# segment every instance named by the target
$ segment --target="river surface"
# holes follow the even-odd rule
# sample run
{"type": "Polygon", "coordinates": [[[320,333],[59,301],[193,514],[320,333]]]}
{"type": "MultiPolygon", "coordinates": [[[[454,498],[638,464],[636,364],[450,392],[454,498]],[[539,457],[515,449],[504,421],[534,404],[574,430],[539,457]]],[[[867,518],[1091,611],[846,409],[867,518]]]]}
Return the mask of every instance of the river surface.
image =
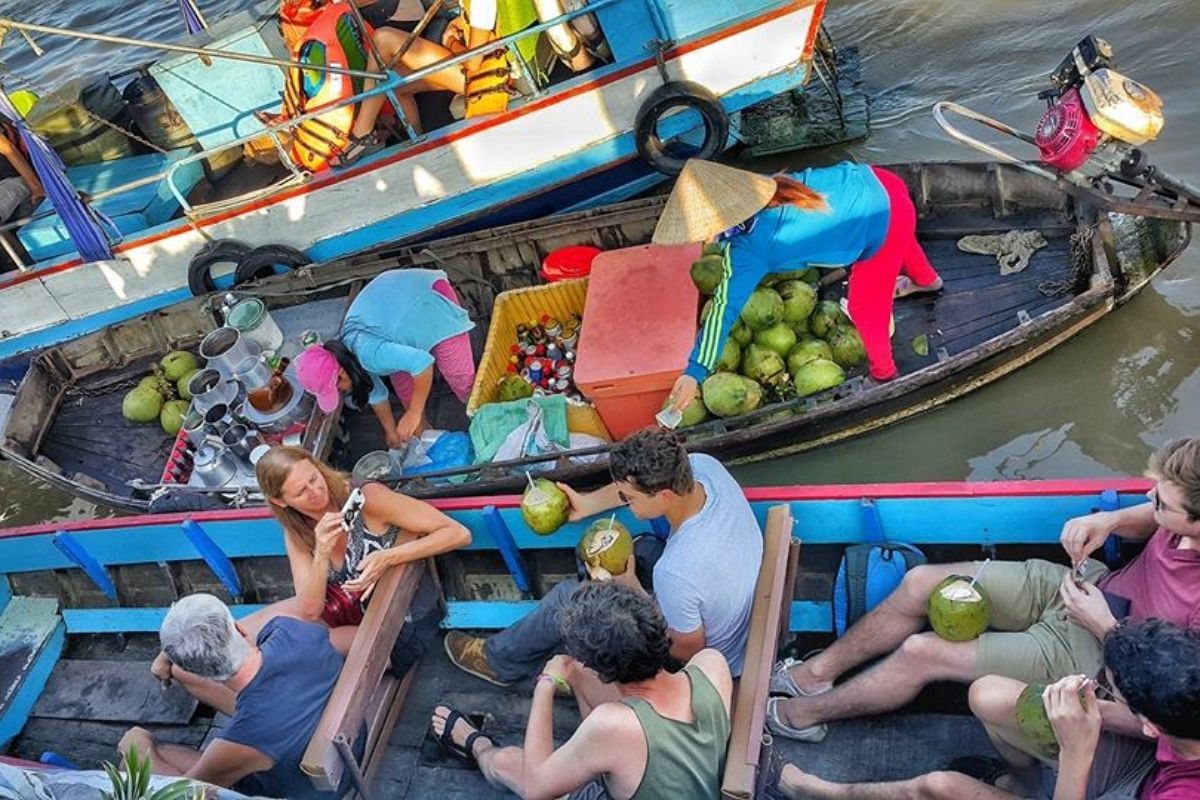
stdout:
{"type": "MultiPolygon", "coordinates": [[[[1170,438],[1200,433],[1200,343],[1196,339],[1200,300],[1200,248],[1194,247],[1131,303],[1044,358],[991,386],[933,412],[849,442],[740,469],[739,476],[747,484],[766,484],[1117,476],[1140,473],[1152,448],[1170,438]]],[[[872,136],[864,143],[811,156],[823,163],[841,157],[870,162],[975,158],[971,152],[945,138],[932,120],[929,107],[937,100],[952,98],[1028,131],[1040,117],[1045,76],[1083,35],[1094,32],[1113,43],[1121,71],[1155,89],[1166,102],[1166,128],[1147,149],[1160,169],[1200,183],[1200,163],[1192,145],[1200,128],[1200,84],[1192,56],[1200,26],[1200,4],[1192,0],[970,0],[830,0],[826,20],[838,43],[859,45],[874,118],[872,136]]],[[[0,14],[21,20],[165,40],[179,38],[182,27],[173,3],[157,0],[48,3],[38,0],[0,0],[0,14]]],[[[146,59],[147,51],[41,37],[49,52],[35,66],[17,34],[9,34],[0,55],[8,68],[51,86],[79,70],[117,70],[146,59]]],[[[112,513],[49,488],[0,462],[0,526],[112,513]]],[[[243,2],[199,0],[210,20],[247,5],[243,2]]],[[[794,156],[762,167],[804,166],[807,156],[794,156]]]]}

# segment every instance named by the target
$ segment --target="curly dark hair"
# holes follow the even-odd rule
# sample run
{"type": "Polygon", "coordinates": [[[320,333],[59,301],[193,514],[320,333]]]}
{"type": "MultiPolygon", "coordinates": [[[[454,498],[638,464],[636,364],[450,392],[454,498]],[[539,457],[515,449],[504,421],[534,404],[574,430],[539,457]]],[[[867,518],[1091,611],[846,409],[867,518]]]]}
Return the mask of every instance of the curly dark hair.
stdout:
{"type": "Polygon", "coordinates": [[[647,680],[658,674],[669,663],[670,639],[666,623],[655,601],[647,595],[614,581],[588,581],[576,588],[559,614],[559,625],[567,653],[583,665],[593,669],[604,683],[632,683],[647,680]]]}
{"type": "Polygon", "coordinates": [[[612,480],[631,483],[647,494],[669,489],[680,495],[688,493],[694,486],[694,476],[686,451],[673,432],[655,427],[651,427],[636,431],[615,445],[610,454],[609,464],[612,480]]]}
{"type": "Polygon", "coordinates": [[[1180,489],[1184,496],[1183,509],[1190,523],[1200,520],[1200,438],[1182,438],[1168,441],[1159,447],[1150,459],[1148,473],[1152,478],[1168,482],[1180,489]]]}
{"type": "Polygon", "coordinates": [[[1134,712],[1145,717],[1171,737],[1200,741],[1200,652],[1200,633],[1157,619],[1121,623],[1107,635],[1103,643],[1104,663],[1112,673],[1114,684],[1134,712]]]}
{"type": "Polygon", "coordinates": [[[351,381],[350,397],[356,407],[361,410],[366,409],[368,405],[369,395],[372,388],[372,381],[370,375],[360,363],[352,351],[339,339],[331,339],[324,342],[322,346],[333,355],[341,368],[345,370],[351,381]]]}

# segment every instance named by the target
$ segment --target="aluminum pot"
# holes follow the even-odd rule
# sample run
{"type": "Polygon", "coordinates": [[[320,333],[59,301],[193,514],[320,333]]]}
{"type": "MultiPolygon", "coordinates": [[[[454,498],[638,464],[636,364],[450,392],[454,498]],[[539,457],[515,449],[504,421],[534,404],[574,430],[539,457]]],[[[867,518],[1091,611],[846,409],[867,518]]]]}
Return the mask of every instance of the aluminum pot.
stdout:
{"type": "Polygon", "coordinates": [[[182,426],[185,436],[194,448],[199,448],[205,443],[211,429],[205,421],[204,414],[192,407],[185,416],[182,426]]]}
{"type": "Polygon", "coordinates": [[[198,449],[193,461],[193,476],[203,485],[210,488],[218,488],[224,486],[237,474],[238,468],[236,459],[224,446],[210,443],[204,445],[198,449]]]}
{"type": "Polygon", "coordinates": [[[236,369],[246,358],[261,356],[261,348],[257,343],[246,337],[234,327],[225,326],[214,330],[204,337],[199,347],[200,356],[205,358],[207,367],[217,370],[223,378],[232,379],[236,369]]]}
{"type": "Polygon", "coordinates": [[[257,447],[265,443],[257,432],[241,424],[233,424],[222,434],[222,441],[231,453],[243,459],[249,459],[251,452],[257,447]]]}
{"type": "Polygon", "coordinates": [[[282,434],[298,422],[306,422],[310,416],[315,400],[313,396],[304,391],[292,374],[285,374],[284,378],[291,386],[291,396],[280,407],[269,412],[258,411],[249,401],[243,407],[244,413],[250,424],[264,434],[282,434]]]}
{"type": "Polygon", "coordinates": [[[236,424],[230,414],[230,410],[228,405],[224,403],[218,403],[208,408],[204,413],[204,418],[205,422],[217,437],[223,437],[227,430],[232,426],[236,424]]]}
{"type": "Polygon", "coordinates": [[[188,383],[188,388],[192,396],[192,407],[202,414],[215,404],[228,404],[234,401],[239,392],[238,384],[225,379],[217,370],[210,368],[205,368],[194,374],[188,383]]]}

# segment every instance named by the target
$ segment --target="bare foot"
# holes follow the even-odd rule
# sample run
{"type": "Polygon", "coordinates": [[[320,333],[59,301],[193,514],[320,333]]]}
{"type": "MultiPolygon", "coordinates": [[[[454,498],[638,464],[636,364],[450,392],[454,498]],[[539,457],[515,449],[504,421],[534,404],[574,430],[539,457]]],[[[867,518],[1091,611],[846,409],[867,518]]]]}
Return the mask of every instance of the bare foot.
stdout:
{"type": "Polygon", "coordinates": [[[902,275],[897,278],[894,297],[899,298],[912,294],[927,292],[930,293],[940,291],[943,287],[943,281],[939,276],[933,284],[923,285],[915,283],[911,278],[902,275]]]}
{"type": "Polygon", "coordinates": [[[818,792],[826,782],[802,771],[793,764],[789,763],[784,765],[779,777],[778,788],[783,795],[791,800],[807,800],[822,797],[818,792]]]}

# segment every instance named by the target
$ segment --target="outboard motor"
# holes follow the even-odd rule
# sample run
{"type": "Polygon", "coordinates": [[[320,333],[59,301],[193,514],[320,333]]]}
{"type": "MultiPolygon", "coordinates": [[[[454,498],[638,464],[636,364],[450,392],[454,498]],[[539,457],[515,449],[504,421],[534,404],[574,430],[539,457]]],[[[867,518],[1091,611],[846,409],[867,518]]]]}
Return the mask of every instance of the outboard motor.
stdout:
{"type": "Polygon", "coordinates": [[[1064,188],[1083,187],[1093,196],[1103,194],[1109,202],[1100,203],[1114,210],[1186,221],[1200,221],[1200,190],[1164,175],[1151,165],[1140,147],[1158,137],[1164,125],[1163,102],[1153,90],[1117,71],[1111,44],[1091,34],[1081,41],[1049,76],[1051,87],[1038,94],[1048,104],[1032,136],[957,104],[945,101],[935,104],[934,117],[950,136],[994,157],[1063,184],[1064,188]],[[996,147],[965,135],[946,120],[948,111],[972,120],[1037,147],[1040,165],[1021,160],[996,147]],[[1114,182],[1134,188],[1136,195],[1125,199],[1115,195],[1114,182]]]}

